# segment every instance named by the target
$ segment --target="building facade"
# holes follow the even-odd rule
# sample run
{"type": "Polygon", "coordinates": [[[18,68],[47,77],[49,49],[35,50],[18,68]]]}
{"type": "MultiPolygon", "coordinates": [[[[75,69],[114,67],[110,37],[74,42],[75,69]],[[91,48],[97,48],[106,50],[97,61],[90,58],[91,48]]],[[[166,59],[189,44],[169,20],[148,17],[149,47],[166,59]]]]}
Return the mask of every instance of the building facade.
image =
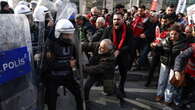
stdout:
{"type": "MultiPolygon", "coordinates": [[[[108,8],[111,12],[113,9],[113,8],[115,5],[120,3],[121,4],[125,5],[126,8],[131,8],[129,7],[136,5],[134,6],[144,5],[148,8],[150,9],[151,4],[153,0],[79,0],[79,2],[81,1],[85,1],[86,3],[86,12],[89,12],[91,7],[96,6],[99,8],[104,8],[104,7],[108,8]]],[[[159,4],[158,9],[162,9],[161,8],[165,9],[167,5],[172,4],[176,6],[177,6],[177,4],[179,0],[158,0],[159,4]]],[[[195,0],[187,0],[187,6],[194,4],[195,4],[195,0]]],[[[76,0],[75,0],[73,1],[78,1],[76,0]]]]}

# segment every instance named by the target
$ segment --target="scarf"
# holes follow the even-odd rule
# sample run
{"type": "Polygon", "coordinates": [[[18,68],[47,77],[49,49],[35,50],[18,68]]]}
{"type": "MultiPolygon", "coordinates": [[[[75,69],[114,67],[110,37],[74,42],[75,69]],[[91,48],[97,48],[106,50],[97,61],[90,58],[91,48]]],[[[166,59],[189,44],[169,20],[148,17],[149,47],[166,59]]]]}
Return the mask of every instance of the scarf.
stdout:
{"type": "Polygon", "coordinates": [[[122,27],[122,37],[120,41],[120,43],[118,43],[118,39],[116,39],[120,37],[117,36],[116,29],[113,28],[113,32],[112,30],[113,34],[113,42],[117,49],[121,49],[125,41],[126,37],[126,30],[127,32],[126,28],[127,28],[125,24],[123,24],[122,27]]]}

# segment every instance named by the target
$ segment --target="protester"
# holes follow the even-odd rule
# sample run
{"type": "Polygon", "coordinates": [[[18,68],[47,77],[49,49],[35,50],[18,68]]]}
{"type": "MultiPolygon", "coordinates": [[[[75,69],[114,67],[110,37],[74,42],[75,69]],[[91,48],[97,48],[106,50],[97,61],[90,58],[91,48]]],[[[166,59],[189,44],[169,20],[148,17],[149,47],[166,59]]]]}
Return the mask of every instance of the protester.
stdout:
{"type": "MultiPolygon", "coordinates": [[[[84,87],[85,93],[85,99],[88,105],[89,101],[89,96],[90,90],[94,83],[98,81],[111,80],[113,81],[114,77],[114,73],[116,64],[115,63],[115,59],[116,59],[113,53],[114,51],[113,45],[110,39],[105,39],[101,41],[99,45],[99,43],[85,44],[84,43],[83,48],[87,49],[89,50],[94,52],[92,53],[95,53],[93,60],[94,61],[91,61],[90,65],[84,68],[84,74],[88,75],[90,77],[88,77],[84,87]]],[[[114,90],[109,92],[114,92],[114,90]]]]}
{"type": "Polygon", "coordinates": [[[1,7],[0,5],[1,10],[0,8],[0,14],[13,14],[14,12],[9,6],[8,2],[4,1],[1,1],[0,3],[1,7]]]}
{"type": "Polygon", "coordinates": [[[108,38],[112,40],[116,49],[114,53],[114,54],[117,58],[117,64],[119,67],[120,76],[121,76],[119,87],[120,91],[124,97],[125,96],[126,96],[124,88],[127,76],[127,71],[129,67],[130,69],[133,61],[134,50],[133,45],[133,39],[132,34],[130,30],[126,24],[124,23],[123,19],[123,15],[120,13],[115,13],[113,17],[113,26],[108,27],[105,31],[102,37],[102,39],[108,38]]]}

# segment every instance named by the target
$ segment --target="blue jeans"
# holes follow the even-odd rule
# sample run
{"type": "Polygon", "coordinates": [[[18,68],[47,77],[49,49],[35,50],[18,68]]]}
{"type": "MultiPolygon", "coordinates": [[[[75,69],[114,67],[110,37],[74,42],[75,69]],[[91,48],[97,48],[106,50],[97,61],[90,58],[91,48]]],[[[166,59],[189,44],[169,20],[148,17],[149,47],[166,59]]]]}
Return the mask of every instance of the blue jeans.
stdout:
{"type": "Polygon", "coordinates": [[[174,100],[173,100],[175,104],[176,105],[180,105],[182,102],[182,94],[183,88],[181,87],[179,88],[175,88],[174,92],[173,97],[174,100]]]}
{"type": "Polygon", "coordinates": [[[168,74],[170,69],[168,67],[161,63],[161,65],[159,77],[157,91],[157,96],[162,96],[163,98],[165,90],[167,85],[168,79],[169,74],[168,74]]]}
{"type": "Polygon", "coordinates": [[[170,69],[171,71],[170,67],[168,67],[165,65],[161,63],[160,73],[159,78],[157,90],[157,96],[161,96],[164,97],[164,101],[167,102],[172,102],[173,100],[174,93],[176,89],[173,85],[171,85],[169,81],[170,73],[170,69]]]}

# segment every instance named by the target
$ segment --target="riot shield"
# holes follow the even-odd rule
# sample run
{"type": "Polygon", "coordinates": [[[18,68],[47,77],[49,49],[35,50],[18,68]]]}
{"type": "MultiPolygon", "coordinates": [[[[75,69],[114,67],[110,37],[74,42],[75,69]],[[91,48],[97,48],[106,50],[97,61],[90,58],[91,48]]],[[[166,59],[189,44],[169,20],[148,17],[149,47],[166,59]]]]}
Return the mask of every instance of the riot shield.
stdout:
{"type": "Polygon", "coordinates": [[[32,59],[31,61],[32,55],[31,37],[30,34],[29,23],[25,15],[8,15],[4,14],[6,15],[1,15],[0,20],[0,53],[0,109],[3,110],[35,110],[36,108],[36,99],[37,93],[36,89],[32,84],[32,59]]]}
{"type": "Polygon", "coordinates": [[[36,67],[35,72],[36,70],[38,93],[38,107],[40,110],[44,109],[44,105],[45,103],[44,99],[45,95],[45,87],[43,83],[44,78],[42,77],[44,73],[43,67],[44,65],[45,58],[44,58],[46,50],[46,44],[48,37],[49,36],[50,36],[52,30],[48,30],[46,22],[47,24],[48,19],[53,20],[52,16],[50,12],[50,9],[52,12],[52,2],[51,2],[48,0],[40,0],[37,6],[34,11],[33,16],[38,28],[37,33],[37,51],[35,52],[35,56],[39,55],[39,59],[37,60],[35,60],[35,65],[36,67]]]}
{"type": "MultiPolygon", "coordinates": [[[[82,63],[85,62],[83,56],[82,51],[81,42],[78,36],[79,36],[79,33],[77,28],[75,31],[75,36],[74,34],[75,37],[73,39],[73,43],[75,44],[77,52],[77,54],[78,60],[77,58],[78,62],[78,67],[79,65],[78,69],[79,68],[77,75],[78,77],[79,75],[79,83],[81,87],[81,94],[83,99],[85,98],[84,89],[84,80],[83,67],[86,66],[82,63]]],[[[86,110],[86,104],[85,100],[83,100],[83,110],[86,110]]]]}
{"type": "Polygon", "coordinates": [[[48,0],[39,0],[38,4],[36,5],[40,6],[44,6],[48,8],[50,12],[51,10],[51,12],[55,11],[54,3],[52,1],[48,0]]]}
{"type": "MultiPolygon", "coordinates": [[[[37,96],[38,94],[37,104],[38,110],[42,110],[44,107],[44,103],[45,91],[45,87],[43,85],[41,77],[42,75],[43,59],[44,61],[43,55],[44,57],[45,41],[46,41],[45,36],[45,24],[44,19],[45,21],[45,15],[43,15],[43,19],[36,21],[35,22],[37,29],[35,33],[36,33],[35,35],[35,39],[32,40],[34,41],[33,46],[36,48],[33,48],[33,50],[34,54],[33,52],[34,58],[36,55],[40,55],[40,58],[36,60],[34,60],[35,68],[36,85],[38,89],[38,93],[37,96]]],[[[36,14],[36,11],[35,12],[36,14]]]]}
{"type": "Polygon", "coordinates": [[[68,0],[57,0],[55,3],[55,9],[57,13],[56,17],[56,21],[60,20],[61,19],[69,19],[75,16],[76,16],[77,12],[78,13],[76,4],[72,3],[68,0]]]}

